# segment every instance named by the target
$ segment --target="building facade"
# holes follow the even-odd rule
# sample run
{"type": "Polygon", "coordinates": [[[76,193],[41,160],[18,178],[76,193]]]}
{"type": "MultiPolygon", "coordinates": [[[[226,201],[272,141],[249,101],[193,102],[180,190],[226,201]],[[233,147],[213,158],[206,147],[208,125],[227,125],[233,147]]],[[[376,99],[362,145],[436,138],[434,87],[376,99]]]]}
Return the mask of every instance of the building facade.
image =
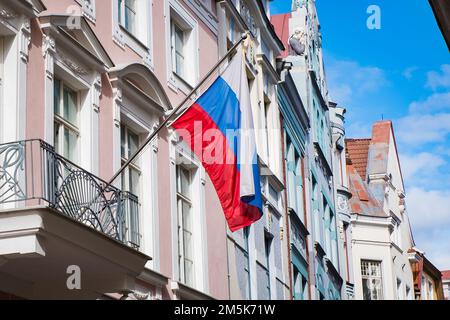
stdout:
{"type": "Polygon", "coordinates": [[[292,13],[273,16],[272,21],[275,26],[278,35],[288,49],[279,56],[292,65],[290,73],[309,117],[311,125],[305,152],[304,171],[305,182],[304,187],[306,201],[305,206],[307,216],[304,234],[309,233],[308,249],[309,280],[311,299],[342,299],[343,277],[341,276],[338,240],[338,220],[335,207],[335,193],[333,171],[332,136],[330,114],[330,106],[322,50],[320,26],[314,1],[292,1],[292,13]]]}
{"type": "Polygon", "coordinates": [[[305,176],[305,166],[307,145],[309,140],[309,134],[310,124],[309,117],[300,97],[298,90],[290,73],[292,67],[291,63],[278,59],[278,68],[281,80],[278,87],[278,99],[281,112],[281,125],[284,144],[283,148],[284,152],[285,166],[284,170],[285,194],[288,221],[287,234],[290,244],[290,267],[292,298],[295,300],[307,300],[311,298],[310,285],[309,258],[308,245],[310,232],[307,227],[308,217],[306,209],[305,176]]]}
{"type": "Polygon", "coordinates": [[[444,300],[444,294],[442,276],[441,272],[426,258],[425,253],[416,248],[412,248],[408,251],[411,265],[413,271],[415,300],[444,300]]]}
{"type": "Polygon", "coordinates": [[[334,188],[336,203],[337,219],[339,268],[343,282],[341,295],[343,299],[351,300],[355,298],[354,291],[354,281],[352,257],[352,243],[351,214],[349,208],[349,202],[352,196],[349,187],[349,182],[346,163],[345,134],[345,119],[346,109],[339,106],[335,102],[330,102],[330,114],[331,126],[334,184],[334,188]]]}
{"type": "Polygon", "coordinates": [[[270,23],[270,14],[268,1],[227,1],[218,1],[219,37],[219,52],[221,57],[239,39],[242,33],[249,32],[249,38],[245,44],[246,67],[252,107],[258,157],[261,175],[261,186],[264,210],[263,218],[251,226],[233,233],[227,231],[229,295],[231,299],[290,299],[288,251],[287,222],[284,198],[283,160],[280,124],[280,111],[277,99],[277,84],[279,80],[275,59],[283,49],[283,45],[276,35],[270,23]]]}
{"type": "MultiPolygon", "coordinates": [[[[414,245],[405,204],[405,192],[391,122],[375,123],[371,139],[345,139],[345,109],[329,100],[318,17],[314,0],[292,1],[292,13],[271,16],[269,0],[0,0],[0,299],[264,299],[327,300],[350,299],[436,299],[449,292],[449,281],[444,272],[443,291],[436,269],[414,245]],[[242,45],[256,137],[264,214],[257,223],[233,233],[228,228],[216,191],[200,161],[172,128],[165,126],[134,160],[130,158],[162,122],[244,35],[248,35],[242,45]],[[114,181],[109,180],[129,160],[129,164],[114,181]]],[[[211,84],[217,71],[183,104],[187,107],[211,84]]]]}
{"type": "Polygon", "coordinates": [[[219,23],[215,1],[123,1],[66,0],[60,1],[2,0],[1,5],[1,131],[0,140],[1,182],[0,202],[1,212],[0,292],[23,298],[143,299],[228,298],[226,225],[218,198],[203,168],[171,130],[163,130],[151,144],[110,186],[107,182],[168,113],[183,99],[219,59],[219,23]],[[67,280],[70,275],[81,276],[71,284],[67,280]]]}
{"type": "Polygon", "coordinates": [[[405,194],[392,123],[388,121],[381,121],[374,124],[372,130],[372,137],[367,139],[346,139],[347,157],[347,168],[351,193],[350,206],[352,230],[352,245],[353,269],[356,299],[373,300],[398,300],[414,299],[414,291],[413,274],[409,258],[408,250],[414,247],[414,243],[405,204],[405,194]]]}
{"type": "Polygon", "coordinates": [[[442,271],[442,281],[443,285],[444,297],[446,300],[450,300],[450,271],[442,271]]]}

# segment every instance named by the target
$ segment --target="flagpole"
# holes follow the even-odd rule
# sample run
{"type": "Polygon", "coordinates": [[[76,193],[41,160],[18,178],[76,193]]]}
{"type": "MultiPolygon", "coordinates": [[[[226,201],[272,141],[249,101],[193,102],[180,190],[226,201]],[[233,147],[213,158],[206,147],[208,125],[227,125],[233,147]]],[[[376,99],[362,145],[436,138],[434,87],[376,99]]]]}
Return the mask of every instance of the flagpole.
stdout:
{"type": "MultiPolygon", "coordinates": [[[[216,70],[235,50],[243,41],[247,39],[248,33],[242,35],[241,39],[234,44],[228,51],[213,67],[200,81],[175,109],[174,108],[171,112],[153,132],[149,136],[135,152],[121,167],[114,175],[109,181],[107,185],[111,185],[114,181],[134,160],[142,151],[156,136],[169,122],[173,116],[177,113],[192,96],[209,78],[216,70]]],[[[184,113],[188,108],[182,112],[184,113]]]]}

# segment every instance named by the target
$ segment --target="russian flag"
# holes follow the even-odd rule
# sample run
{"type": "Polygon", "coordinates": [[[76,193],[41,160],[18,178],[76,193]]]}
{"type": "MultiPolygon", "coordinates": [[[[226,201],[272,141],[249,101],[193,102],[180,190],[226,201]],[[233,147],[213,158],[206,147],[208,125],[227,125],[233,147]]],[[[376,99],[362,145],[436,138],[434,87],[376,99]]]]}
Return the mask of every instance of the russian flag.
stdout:
{"type": "Polygon", "coordinates": [[[250,225],[262,217],[262,204],[259,167],[258,165],[250,97],[242,50],[240,48],[225,70],[201,96],[198,100],[183,113],[172,125],[180,136],[201,161],[215,188],[230,230],[235,231],[250,225]]]}

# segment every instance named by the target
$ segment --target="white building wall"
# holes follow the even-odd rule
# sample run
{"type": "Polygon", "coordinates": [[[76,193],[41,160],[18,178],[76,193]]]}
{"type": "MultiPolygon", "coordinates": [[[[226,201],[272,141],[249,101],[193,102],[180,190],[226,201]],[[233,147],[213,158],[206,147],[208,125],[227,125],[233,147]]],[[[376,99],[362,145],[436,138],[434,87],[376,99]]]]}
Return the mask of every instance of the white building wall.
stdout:
{"type": "Polygon", "coordinates": [[[383,299],[395,299],[394,282],[392,260],[390,246],[390,238],[388,228],[388,223],[387,219],[383,218],[368,217],[357,215],[352,215],[352,257],[355,286],[355,297],[358,301],[363,299],[363,294],[361,270],[361,260],[369,260],[381,262],[382,270],[383,299]]]}

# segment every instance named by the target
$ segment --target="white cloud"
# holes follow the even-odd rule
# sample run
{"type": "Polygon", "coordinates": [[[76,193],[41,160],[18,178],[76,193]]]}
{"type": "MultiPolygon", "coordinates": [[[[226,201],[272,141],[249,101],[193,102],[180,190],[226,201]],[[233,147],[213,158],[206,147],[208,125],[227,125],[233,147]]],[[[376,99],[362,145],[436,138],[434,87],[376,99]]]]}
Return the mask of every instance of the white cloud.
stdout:
{"type": "Polygon", "coordinates": [[[420,187],[412,187],[407,193],[407,204],[408,212],[414,230],[428,230],[434,228],[445,228],[450,231],[450,190],[425,190],[420,187]]]}
{"type": "Polygon", "coordinates": [[[340,104],[349,104],[355,97],[361,97],[369,93],[377,92],[381,88],[389,83],[383,70],[377,67],[369,66],[362,66],[357,62],[350,60],[339,60],[332,57],[327,59],[327,79],[332,99],[340,104]]]}
{"type": "MultiPolygon", "coordinates": [[[[428,152],[422,152],[417,154],[406,155],[404,154],[400,156],[403,177],[408,184],[414,181],[418,177],[422,178],[424,176],[428,177],[435,173],[437,169],[446,164],[445,160],[439,156],[428,152]]],[[[436,178],[435,176],[430,178],[436,178]]]]}
{"type": "MultiPolygon", "coordinates": [[[[450,65],[442,65],[440,72],[428,72],[426,88],[437,89],[444,88],[446,92],[432,92],[425,99],[414,101],[409,105],[408,113],[394,121],[395,131],[399,149],[403,151],[400,157],[403,176],[407,187],[407,206],[417,247],[425,251],[429,259],[438,267],[450,269],[450,164],[446,161],[450,155],[450,92],[446,89],[450,87],[450,65]]],[[[350,60],[337,60],[332,58],[327,60],[327,76],[331,98],[336,102],[349,108],[348,119],[351,120],[359,110],[362,114],[356,121],[350,121],[345,130],[347,137],[371,137],[371,124],[368,119],[373,116],[373,110],[369,110],[367,102],[385,96],[383,90],[390,85],[385,73],[381,68],[364,66],[350,60]]],[[[403,77],[409,80],[414,77],[417,67],[409,67],[402,72],[403,77]]]]}
{"type": "Polygon", "coordinates": [[[411,80],[413,76],[413,73],[419,69],[417,66],[413,66],[405,69],[402,73],[403,77],[407,79],[407,80],[411,80]]]}
{"type": "Polygon", "coordinates": [[[410,146],[420,146],[429,143],[445,142],[450,132],[450,113],[440,113],[438,114],[411,114],[396,121],[397,123],[397,127],[396,134],[399,141],[410,146]]]}
{"type": "Polygon", "coordinates": [[[440,67],[440,72],[432,71],[428,72],[427,75],[427,79],[426,86],[434,90],[438,88],[450,88],[450,66],[449,64],[445,64],[440,67]]]}
{"type": "Polygon", "coordinates": [[[450,157],[450,146],[445,144],[441,144],[443,145],[439,145],[432,151],[436,154],[438,154],[443,156],[450,157]]]}
{"type": "Polygon", "coordinates": [[[442,270],[446,270],[450,269],[450,233],[448,228],[437,228],[429,230],[420,230],[414,233],[415,242],[417,247],[421,250],[424,250],[426,256],[438,269],[442,270]]]}
{"type": "Polygon", "coordinates": [[[445,93],[437,93],[430,95],[427,99],[419,101],[412,102],[409,107],[410,112],[414,113],[425,112],[432,112],[444,110],[450,110],[450,91],[445,93]]]}

